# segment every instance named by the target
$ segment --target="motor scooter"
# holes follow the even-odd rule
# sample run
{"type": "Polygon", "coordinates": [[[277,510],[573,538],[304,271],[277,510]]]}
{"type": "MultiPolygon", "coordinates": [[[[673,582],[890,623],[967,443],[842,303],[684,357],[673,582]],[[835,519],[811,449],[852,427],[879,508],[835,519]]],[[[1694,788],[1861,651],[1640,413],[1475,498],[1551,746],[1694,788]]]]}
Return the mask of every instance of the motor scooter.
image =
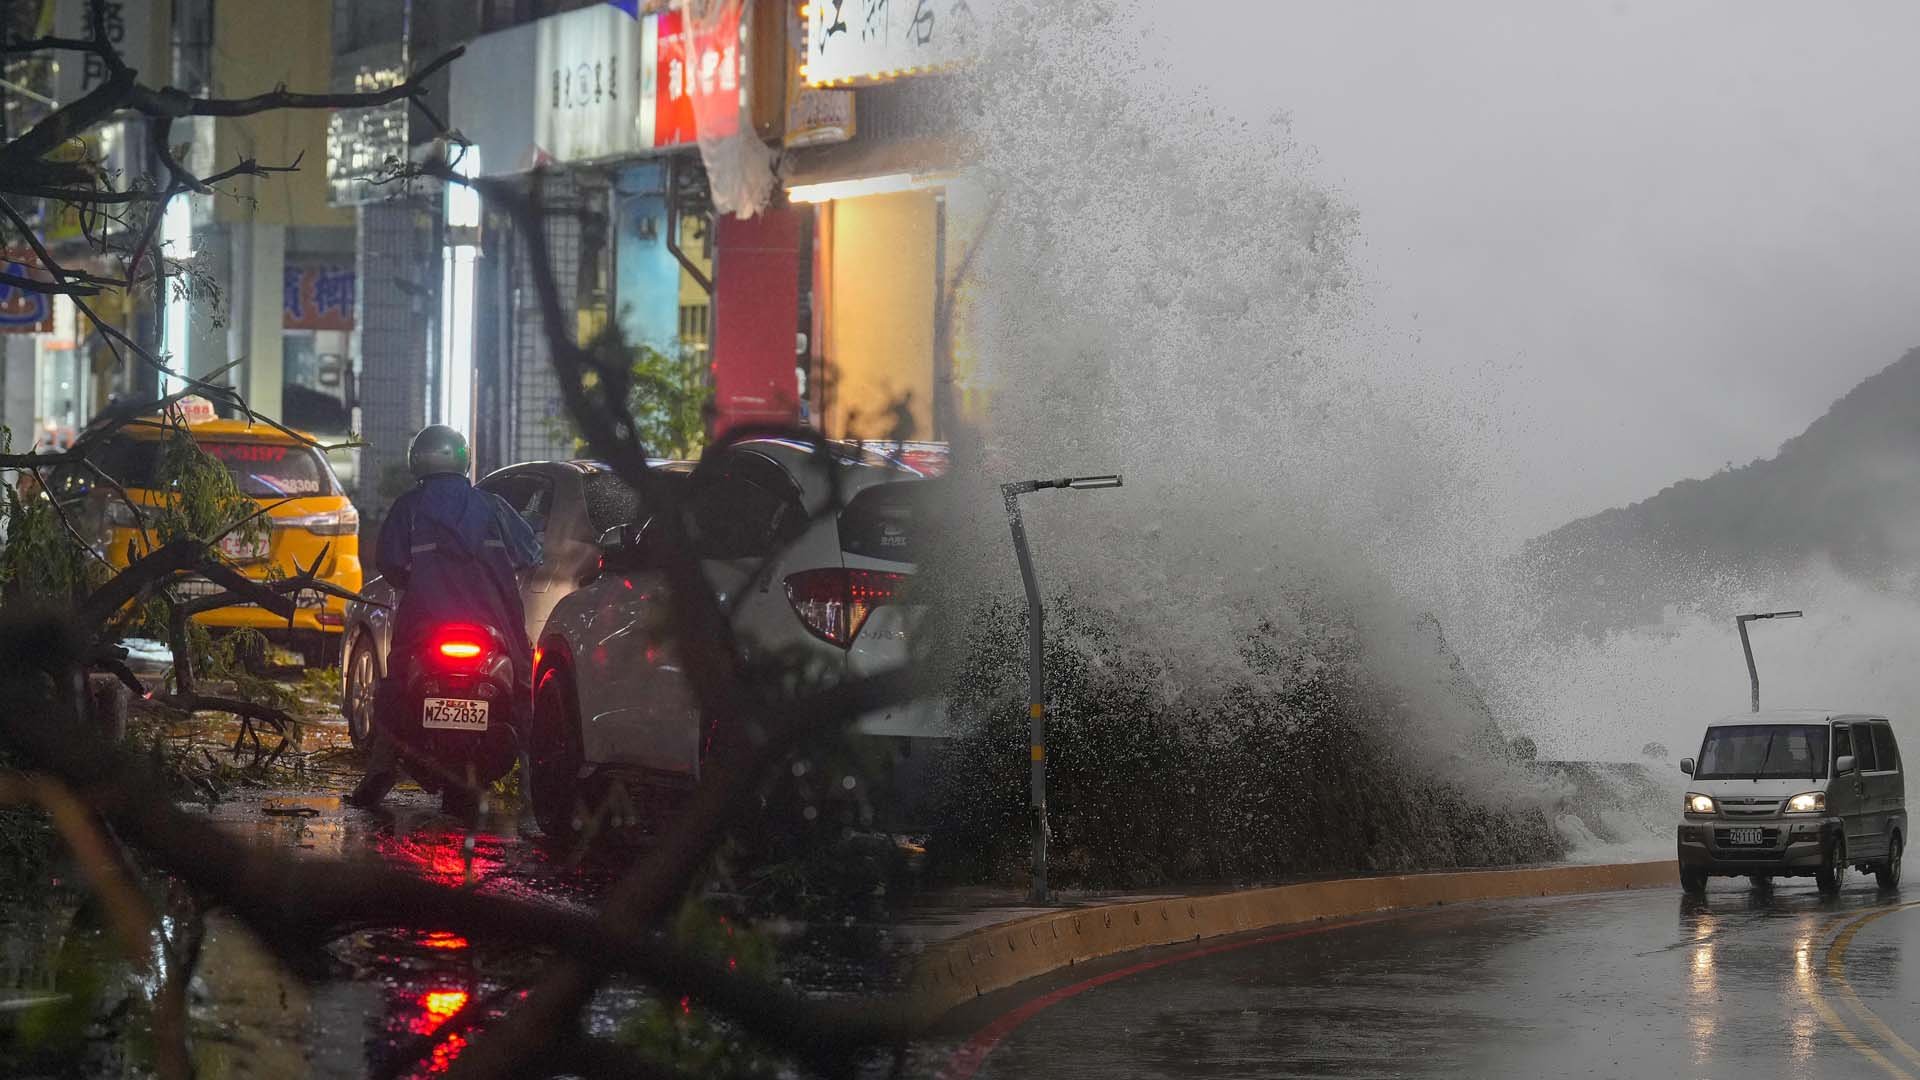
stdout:
{"type": "Polygon", "coordinates": [[[381,721],[400,745],[403,767],[425,791],[442,794],[444,803],[463,808],[474,792],[508,774],[517,759],[519,714],[513,663],[507,640],[497,628],[473,623],[447,623],[433,629],[419,646],[393,654],[388,699],[380,703],[381,721]]]}

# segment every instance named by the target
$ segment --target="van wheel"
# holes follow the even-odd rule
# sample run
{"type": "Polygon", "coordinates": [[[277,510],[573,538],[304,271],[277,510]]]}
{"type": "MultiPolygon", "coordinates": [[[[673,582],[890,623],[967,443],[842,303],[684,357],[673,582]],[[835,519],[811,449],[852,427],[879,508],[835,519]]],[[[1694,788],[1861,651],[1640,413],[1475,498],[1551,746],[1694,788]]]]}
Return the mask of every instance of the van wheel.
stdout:
{"type": "Polygon", "coordinates": [[[1881,889],[1894,889],[1898,887],[1901,875],[1903,839],[1899,833],[1893,833],[1889,857],[1875,868],[1877,883],[1881,889]]]}
{"type": "Polygon", "coordinates": [[[1844,883],[1847,866],[1844,840],[1836,839],[1828,851],[1826,863],[1814,871],[1818,891],[1829,895],[1836,894],[1844,883]]]}
{"type": "Polygon", "coordinates": [[[1680,871],[1681,886],[1685,893],[1696,896],[1703,895],[1706,890],[1708,875],[1704,870],[1683,867],[1680,871]]]}
{"type": "Polygon", "coordinates": [[[565,669],[557,666],[542,672],[534,696],[533,738],[531,742],[529,785],[535,816],[546,836],[556,839],[570,839],[580,832],[576,820],[581,817],[581,787],[579,776],[584,757],[578,738],[578,724],[569,677],[565,669]]]}

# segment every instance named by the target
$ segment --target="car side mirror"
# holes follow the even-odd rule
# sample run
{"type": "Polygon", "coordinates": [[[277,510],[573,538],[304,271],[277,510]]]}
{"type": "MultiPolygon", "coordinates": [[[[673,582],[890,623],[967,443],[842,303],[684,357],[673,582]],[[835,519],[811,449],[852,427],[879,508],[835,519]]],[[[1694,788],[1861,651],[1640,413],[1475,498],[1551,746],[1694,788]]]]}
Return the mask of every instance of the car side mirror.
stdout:
{"type": "Polygon", "coordinates": [[[1680,760],[1679,765],[1680,771],[1689,776],[1693,775],[1695,771],[1695,762],[1693,758],[1687,757],[1680,760]]]}
{"type": "Polygon", "coordinates": [[[598,541],[603,568],[631,571],[653,568],[658,562],[658,535],[650,519],[646,524],[626,523],[609,528],[601,534],[598,541]]]}
{"type": "Polygon", "coordinates": [[[1852,755],[1841,755],[1835,762],[1836,775],[1844,775],[1854,771],[1857,759],[1852,755]]]}
{"type": "Polygon", "coordinates": [[[625,523],[608,528],[601,533],[597,541],[600,556],[599,567],[604,569],[627,570],[634,568],[635,556],[638,545],[638,527],[631,523],[625,523]]]}

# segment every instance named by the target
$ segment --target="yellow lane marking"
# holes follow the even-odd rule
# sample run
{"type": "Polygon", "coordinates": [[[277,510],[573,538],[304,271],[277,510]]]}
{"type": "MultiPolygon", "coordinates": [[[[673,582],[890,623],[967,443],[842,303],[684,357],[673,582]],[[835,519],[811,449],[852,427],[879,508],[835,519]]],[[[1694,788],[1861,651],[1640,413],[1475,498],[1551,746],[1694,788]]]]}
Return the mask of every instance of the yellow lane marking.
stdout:
{"type": "Polygon", "coordinates": [[[1920,1051],[1894,1032],[1864,1002],[1853,989],[1845,974],[1846,952],[1856,934],[1868,924],[1895,913],[1916,906],[1917,900],[1872,912],[1850,922],[1829,946],[1826,963],[1827,975],[1839,988],[1841,996],[1849,1008],[1865,1025],[1909,1062],[1920,1065],[1920,1051]]]}
{"type": "MultiPolygon", "coordinates": [[[[1874,1031],[1908,1056],[1909,1060],[1920,1064],[1913,1048],[1897,1037],[1859,999],[1843,975],[1846,949],[1860,928],[1872,921],[1920,902],[1913,902],[1875,911],[1849,922],[1829,946],[1826,967],[1828,977],[1838,984],[1849,1007],[1874,1031]]],[[[1905,1070],[1852,1030],[1820,993],[1811,979],[1802,981],[1802,989],[1821,1020],[1848,1046],[1898,1080],[1916,1080],[1913,1074],[1905,1070]]]]}
{"type": "Polygon", "coordinates": [[[1821,1018],[1843,1042],[1898,1080],[1915,1080],[1914,1076],[1898,1066],[1853,1032],[1812,986],[1808,985],[1804,989],[1809,1001],[1821,1018]]]}

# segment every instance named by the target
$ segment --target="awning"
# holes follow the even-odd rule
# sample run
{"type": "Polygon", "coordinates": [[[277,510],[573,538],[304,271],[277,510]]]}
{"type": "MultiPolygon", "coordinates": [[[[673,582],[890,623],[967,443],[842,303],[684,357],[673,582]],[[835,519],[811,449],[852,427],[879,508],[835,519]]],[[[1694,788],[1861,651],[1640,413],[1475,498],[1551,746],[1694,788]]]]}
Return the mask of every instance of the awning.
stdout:
{"type": "Polygon", "coordinates": [[[805,148],[789,152],[783,160],[780,171],[783,184],[788,187],[855,180],[894,174],[920,174],[953,172],[964,166],[972,158],[968,141],[959,136],[943,135],[884,141],[855,139],[838,145],[805,148]]]}

